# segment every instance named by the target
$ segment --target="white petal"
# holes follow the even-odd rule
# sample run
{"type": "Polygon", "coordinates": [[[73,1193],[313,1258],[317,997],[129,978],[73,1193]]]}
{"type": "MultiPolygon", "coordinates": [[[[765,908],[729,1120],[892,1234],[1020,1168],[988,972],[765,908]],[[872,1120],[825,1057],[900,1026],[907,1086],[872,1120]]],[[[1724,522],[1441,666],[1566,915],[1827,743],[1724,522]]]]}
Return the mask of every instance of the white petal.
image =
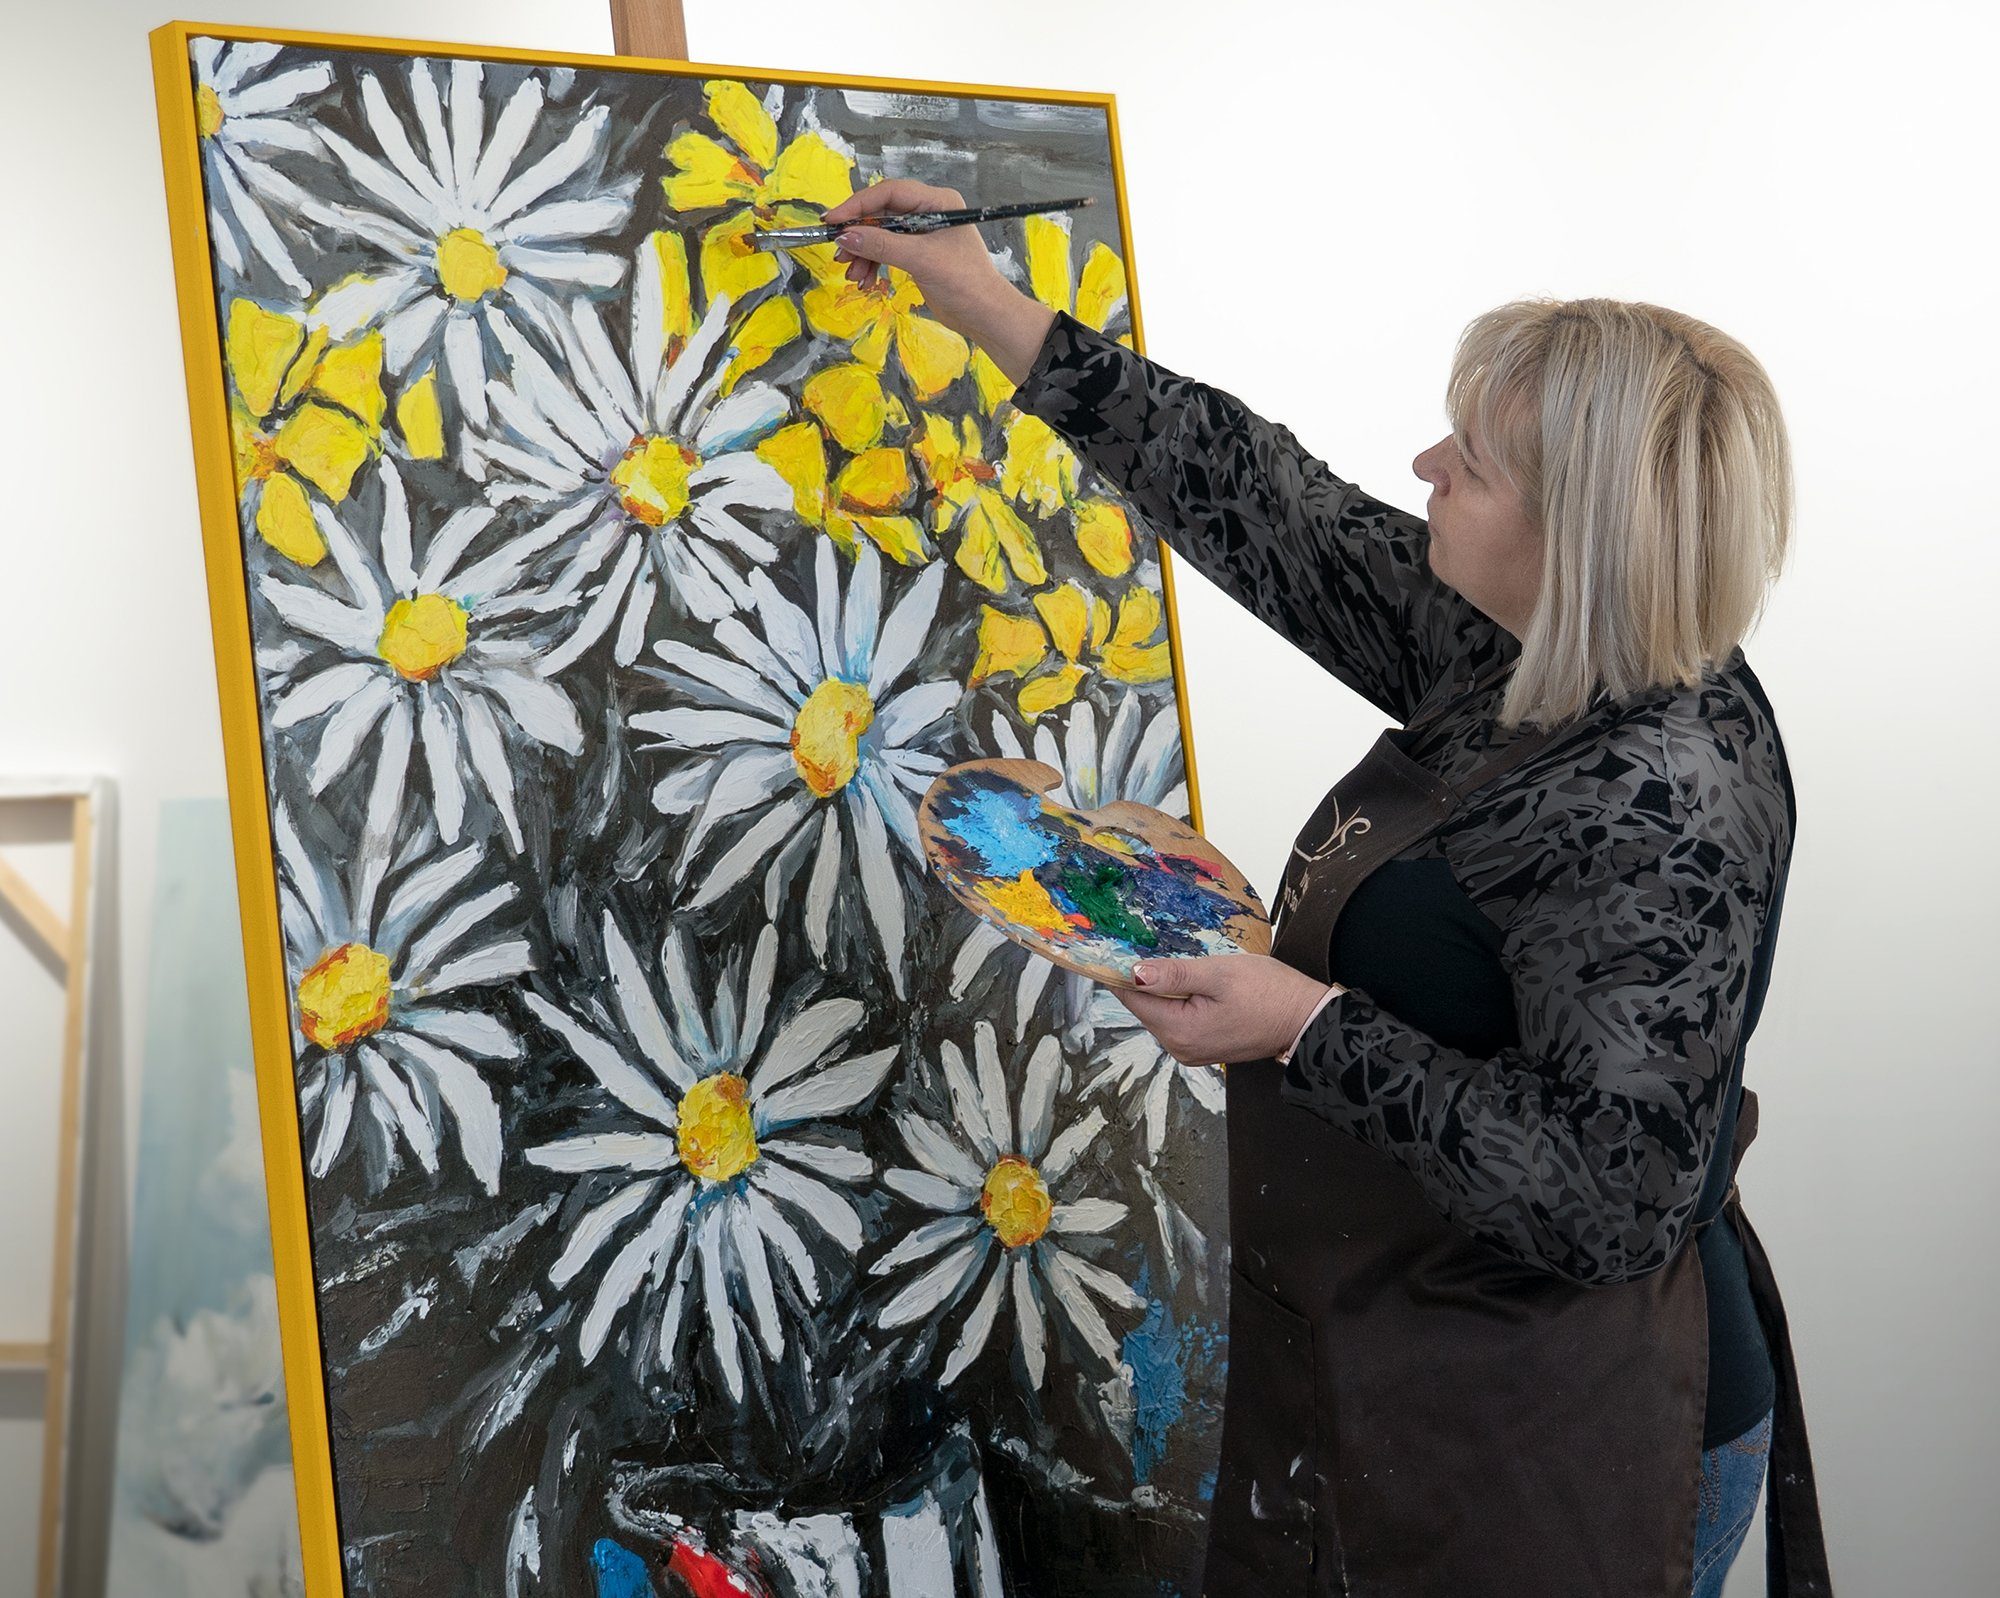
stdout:
{"type": "Polygon", "coordinates": [[[629,1300],[660,1255],[678,1236],[683,1215],[692,1196],[692,1183],[671,1193],[661,1204],[653,1220],[627,1244],[604,1271],[596,1296],[580,1330],[579,1347],[587,1361],[601,1349],[617,1312],[629,1300]]]}
{"type": "Polygon", "coordinates": [[[1021,1098],[1020,1154],[1032,1162],[1039,1161],[1046,1151],[1051,1133],[1056,1090],[1062,1065],[1060,1042],[1052,1035],[1043,1037],[1037,1044],[1028,1063],[1021,1098]]]}
{"type": "Polygon", "coordinates": [[[687,706],[634,715],[629,722],[634,729],[658,737],[668,747],[680,749],[710,748],[745,741],[767,744],[788,744],[791,729],[743,712],[687,706]]]}
{"type": "Polygon", "coordinates": [[[974,1024],[974,1051],[982,1108],[1001,1154],[1017,1152],[1006,1083],[999,1056],[996,1032],[992,1024],[983,1019],[974,1024]]]}
{"type": "Polygon", "coordinates": [[[1088,1345],[1105,1363],[1116,1366],[1120,1359],[1119,1345],[1102,1316],[1088,1297],[1072,1267],[1071,1257],[1060,1250],[1051,1248],[1044,1251],[1042,1263],[1044,1281],[1065,1313],[1065,1317],[1088,1345]]]}
{"type": "Polygon", "coordinates": [[[799,1121],[848,1113],[879,1088],[900,1054],[899,1047],[893,1046],[817,1071],[759,1099],[760,1121],[774,1130],[799,1121]]]}
{"type": "Polygon", "coordinates": [[[657,1086],[626,1059],[621,1051],[534,993],[521,995],[529,1010],[546,1026],[563,1038],[576,1056],[614,1097],[638,1114],[669,1130],[677,1124],[677,1108],[657,1086]]]}
{"type": "Polygon", "coordinates": [[[776,1162],[759,1161],[753,1168],[754,1178],[773,1198],[781,1201],[817,1225],[851,1256],[861,1248],[864,1233],[860,1216],[848,1198],[827,1184],[776,1162]]]}
{"type": "Polygon", "coordinates": [[[422,694],[420,727],[426,763],[432,787],[436,819],[441,839],[448,846],[456,843],[462,832],[465,809],[465,786],[459,764],[461,738],[442,693],[422,694]]]}
{"type": "Polygon", "coordinates": [[[881,1179],[884,1185],[908,1200],[929,1209],[947,1213],[962,1212],[972,1200],[974,1193],[929,1172],[891,1168],[883,1171],[881,1179]]]}
{"type": "Polygon", "coordinates": [[[520,976],[533,969],[531,947],[523,940],[512,940],[474,951],[451,962],[439,970],[419,992],[419,996],[448,992],[464,986],[491,984],[520,976]]]}
{"type": "Polygon", "coordinates": [[[781,1026],[767,1049],[749,1072],[749,1081],[763,1095],[819,1061],[859,1024],[866,1010],[858,1000],[845,996],[824,999],[803,1009],[781,1026]]]}
{"type": "Polygon", "coordinates": [[[927,636],[938,606],[947,562],[940,560],[930,563],[894,607],[883,625],[870,672],[869,691],[878,704],[915,660],[927,636]]]}
{"type": "MultiPolygon", "coordinates": [[[[564,1250],[550,1268],[550,1279],[557,1287],[566,1286],[611,1237],[622,1222],[638,1211],[659,1188],[657,1180],[638,1180],[620,1188],[610,1198],[588,1210],[572,1228],[564,1250]]],[[[527,1159],[536,1164],[551,1163],[541,1160],[542,1149],[528,1151],[527,1159]]],[[[561,1164],[553,1164],[554,1169],[569,1169],[561,1164]]]]}
{"type": "Polygon", "coordinates": [[[703,1232],[699,1240],[703,1291],[712,1336],[711,1341],[731,1395],[740,1403],[744,1396],[744,1377],[732,1307],[729,1300],[723,1274],[723,1247],[721,1206],[710,1206],[704,1218],[703,1232]]]}
{"type": "Polygon", "coordinates": [[[898,1113],[894,1118],[897,1130],[918,1162],[941,1179],[955,1183],[969,1193],[978,1191],[983,1185],[985,1173],[975,1161],[935,1123],[914,1114],[898,1113]]]}
{"type": "Polygon", "coordinates": [[[413,1097],[408,1085],[385,1058],[374,1048],[364,1045],[357,1051],[364,1076],[370,1089],[392,1111],[395,1122],[425,1173],[435,1175],[439,1169],[437,1131],[413,1097]]]}
{"type": "Polygon", "coordinates": [[[763,1235],[776,1246],[809,1304],[817,1305],[820,1296],[813,1254],[797,1231],[765,1194],[753,1183],[745,1186],[742,1199],[763,1235]]]}
{"type": "Polygon", "coordinates": [[[430,1076],[445,1107],[451,1112],[465,1164],[489,1195],[497,1193],[502,1150],[501,1119],[493,1091],[470,1062],[447,1050],[406,1032],[384,1038],[430,1076]]]}
{"type": "Polygon", "coordinates": [[[993,1328],[1008,1273],[1004,1263],[990,1273],[986,1285],[967,1316],[958,1342],[940,1374],[940,1383],[948,1387],[972,1362],[984,1348],[993,1328]]]}
{"type": "Polygon", "coordinates": [[[380,668],[365,662],[342,662],[299,680],[273,704],[269,725],[281,729],[316,718],[381,676],[380,668]]]}
{"type": "Polygon", "coordinates": [[[896,746],[910,741],[917,735],[954,711],[963,700],[965,691],[959,683],[948,679],[924,683],[910,688],[890,700],[875,721],[875,730],[884,745],[896,746]]]}
{"type": "Polygon", "coordinates": [[[1086,1198],[1053,1206],[1049,1223],[1050,1232],[1072,1234],[1098,1234],[1109,1230],[1124,1220],[1128,1208],[1120,1202],[1098,1198],[1086,1198]]]}
{"type": "Polygon", "coordinates": [[[712,409],[701,424],[694,441],[697,451],[706,458],[744,449],[777,428],[789,414],[789,402],[778,390],[766,384],[750,384],[739,387],[712,409]]]}
{"type": "Polygon", "coordinates": [[[528,1150],[525,1157],[532,1165],[571,1174],[616,1170],[655,1173],[670,1169],[679,1164],[676,1138],[660,1133],[609,1132],[574,1136],[528,1150]]]}
{"type": "Polygon", "coordinates": [[[802,1167],[815,1175],[852,1185],[870,1181],[874,1174],[874,1163],[865,1153],[837,1145],[791,1140],[780,1135],[766,1142],[760,1139],[760,1151],[802,1167]]]}
{"type": "Polygon", "coordinates": [[[684,1060],[666,1023],[636,955],[610,910],[605,911],[603,925],[606,956],[619,1013],[635,1042],[664,1077],[684,1092],[693,1086],[699,1074],[684,1060]]]}
{"type": "Polygon", "coordinates": [[[498,810],[507,833],[517,853],[525,846],[513,799],[513,765],[509,758],[498,726],[484,698],[471,693],[459,696],[457,703],[462,722],[466,746],[472,765],[498,810]]]}
{"type": "Polygon", "coordinates": [[[980,1268],[988,1262],[992,1246],[977,1239],[951,1249],[892,1296],[875,1317],[875,1324],[890,1330],[914,1322],[947,1308],[961,1296],[980,1268]]]}
{"type": "Polygon", "coordinates": [[[1101,1110],[1093,1108],[1080,1120],[1074,1123],[1056,1138],[1039,1167],[1046,1181],[1055,1182],[1065,1175],[1083,1150],[1089,1146],[1107,1124],[1101,1110]]]}
{"type": "Polygon", "coordinates": [[[1044,1313],[1028,1264],[1027,1254],[1023,1251],[1012,1258],[1012,1294],[1020,1348],[1031,1388],[1039,1391],[1043,1381],[1046,1367],[1044,1313]]]}
{"type": "Polygon", "coordinates": [[[940,1044],[939,1055],[958,1125],[969,1135],[976,1152],[986,1167],[991,1167],[1003,1151],[986,1117],[980,1093],[957,1045],[948,1038],[940,1044]]]}
{"type": "Polygon", "coordinates": [[[717,861],[709,868],[699,888],[688,904],[690,909],[699,909],[734,888],[784,840],[790,836],[808,814],[813,802],[809,795],[800,794],[776,806],[752,827],[717,861]]]}
{"type": "Polygon", "coordinates": [[[868,1268],[870,1275],[886,1275],[906,1264],[934,1253],[947,1244],[966,1237],[984,1223],[978,1215],[952,1214],[930,1220],[915,1228],[892,1248],[871,1263],[868,1268]]]}
{"type": "Polygon", "coordinates": [[[515,899],[519,893],[512,883],[502,883],[456,905],[409,948],[406,964],[414,986],[425,987],[428,978],[460,940],[477,929],[486,928],[496,912],[515,899]]]}
{"type": "MultiPolygon", "coordinates": [[[[490,202],[490,212],[496,221],[508,221],[577,172],[592,154],[609,116],[609,108],[600,104],[578,120],[560,145],[515,177],[490,202]]],[[[486,175],[484,162],[474,192],[482,192],[486,175]]]]}
{"type": "Polygon", "coordinates": [[[758,1335],[769,1358],[776,1359],[782,1354],[783,1342],[778,1306],[769,1273],[764,1241],[746,1205],[737,1201],[725,1203],[732,1250],[746,1287],[758,1335]]]}
{"type": "MultiPolygon", "coordinates": [[[[454,154],[465,174],[459,182],[463,200],[478,210],[489,213],[494,220],[505,220],[509,213],[499,212],[490,205],[532,132],[544,104],[544,85],[538,77],[528,76],[517,87],[497,119],[490,139],[479,153],[476,169],[465,165],[469,157],[462,141],[456,144],[454,154]]],[[[454,114],[459,113],[458,84],[454,81],[454,114]]],[[[463,141],[465,135],[455,126],[455,140],[463,141]]]]}
{"type": "Polygon", "coordinates": [[[865,793],[855,796],[848,809],[855,825],[858,866],[867,914],[878,932],[893,992],[900,1000],[905,994],[906,934],[906,910],[905,895],[876,802],[865,793]]]}
{"type": "Polygon", "coordinates": [[[347,767],[357,748],[398,695],[390,682],[379,673],[374,682],[350,696],[327,720],[309,779],[312,792],[319,793],[347,767]]]}
{"type": "Polygon", "coordinates": [[[398,1025],[404,1032],[411,1032],[482,1058],[516,1060],[523,1055],[522,1045],[505,1024],[493,1016],[478,1011],[438,1006],[410,1005],[399,1010],[398,1025]]]}

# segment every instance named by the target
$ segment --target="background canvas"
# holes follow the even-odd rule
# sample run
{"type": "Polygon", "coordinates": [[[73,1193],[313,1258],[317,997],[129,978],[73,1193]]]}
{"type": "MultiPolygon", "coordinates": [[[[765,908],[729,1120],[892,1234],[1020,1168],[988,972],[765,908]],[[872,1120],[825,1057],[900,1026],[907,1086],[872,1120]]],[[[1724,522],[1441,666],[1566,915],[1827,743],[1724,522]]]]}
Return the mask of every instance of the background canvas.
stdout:
{"type": "MultiPolygon", "coordinates": [[[[1990,699],[1991,598],[2000,577],[2000,493],[1990,468],[1994,423],[1989,64],[2000,47],[2000,17],[1958,4],[1691,3],[1670,10],[1552,1],[1199,5],[1189,0],[1023,0],[999,29],[986,5],[888,13],[822,0],[688,1],[696,55],[719,62],[1098,89],[1118,93],[1145,332],[1155,358],[1238,393],[1375,495],[1420,510],[1409,458],[1443,431],[1441,392],[1453,337],[1471,315],[1517,293],[1602,294],[1668,303],[1743,337],[1778,382],[1799,458],[1800,547],[1748,652],[1777,705],[1803,811],[1784,933],[1749,1072],[1766,1117],[1743,1187],[1788,1292],[1838,1573],[1847,1591],[1980,1591],[2000,1564],[2000,1531],[1986,1506],[2000,1463],[1990,1351],[2000,1295],[1990,1223],[2000,1186],[1987,1129],[2000,1109],[2000,1054],[1980,994],[2000,869],[1984,828],[2000,763],[1990,699]]],[[[170,14],[160,0],[85,0],[10,16],[10,91],[0,102],[9,381],[1,386],[0,763],[13,770],[106,769],[121,782],[122,993],[108,993],[92,1178],[97,1205],[77,1514],[103,1522],[122,1315],[123,1223],[136,1123],[158,802],[221,792],[222,766],[144,32],[170,14]]],[[[1216,841],[1267,886],[1302,815],[1373,737],[1380,718],[1181,568],[1181,615],[1205,817],[1216,841]]],[[[262,1],[204,6],[205,19],[606,51],[608,18],[580,0],[262,1]]],[[[0,1407],[0,1598],[26,1593],[39,1402],[0,1407]]],[[[42,1156],[47,1125],[0,1121],[0,1169],[42,1156]]],[[[32,1321],[44,1287],[0,1282],[0,1299],[32,1321]]],[[[77,1575],[102,1567],[102,1539],[77,1538],[77,1575]]],[[[1756,1587],[1754,1541],[1731,1590],[1756,1587]]]]}

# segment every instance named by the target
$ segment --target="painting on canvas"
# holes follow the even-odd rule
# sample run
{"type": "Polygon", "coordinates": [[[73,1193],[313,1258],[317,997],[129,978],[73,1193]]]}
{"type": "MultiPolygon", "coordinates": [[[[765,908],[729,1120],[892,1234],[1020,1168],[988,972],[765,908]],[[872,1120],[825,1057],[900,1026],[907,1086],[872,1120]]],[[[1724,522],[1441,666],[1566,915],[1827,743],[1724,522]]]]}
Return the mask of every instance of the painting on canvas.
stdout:
{"type": "Polygon", "coordinates": [[[175,28],[154,36],[245,915],[308,1590],[449,1595],[1192,1593],[1212,1483],[1226,1351],[1220,1077],[1165,1056],[1110,994],[1020,951],[926,880],[914,805],[940,769],[967,758],[1038,757],[1063,772],[1067,800],[1191,809],[1167,570],[1157,542],[900,275],[859,288],[819,250],[755,251],[754,230],[802,222],[879,176],[914,175],[992,202],[1093,194],[1091,210],[993,226],[986,241],[1015,282],[1115,337],[1137,335],[1108,99],[175,28]]]}

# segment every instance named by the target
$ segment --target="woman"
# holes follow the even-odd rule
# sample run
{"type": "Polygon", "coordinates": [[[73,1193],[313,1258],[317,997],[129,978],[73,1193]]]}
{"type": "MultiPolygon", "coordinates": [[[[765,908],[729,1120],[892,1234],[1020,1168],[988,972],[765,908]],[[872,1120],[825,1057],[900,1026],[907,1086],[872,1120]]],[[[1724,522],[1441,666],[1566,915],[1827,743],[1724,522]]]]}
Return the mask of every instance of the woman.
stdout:
{"type": "MultiPolygon", "coordinates": [[[[853,225],[837,252],[859,282],[886,264],[914,276],[934,315],[981,345],[1018,388],[1013,403],[1048,422],[1193,565],[1397,721],[1301,830],[1277,898],[1273,956],[1146,962],[1127,1004],[1178,1059],[1230,1064],[1231,1370],[1204,1590],[1207,1594],[1715,1595],[1752,1518],[1774,1429],[1770,1591],[1830,1592],[1781,1307],[1731,1180],[1755,1122],[1740,1067],[1768,977],[1794,823],[1790,780],[1772,711],[1739,646],[1784,558],[1790,515],[1789,453],[1769,379],[1739,343],[1676,312],[1600,300],[1507,305],[1475,321],[1461,340],[1447,395],[1453,430],[1414,462],[1431,491],[1424,522],[1368,498],[1227,394],[1190,382],[1025,295],[1004,280],[972,228],[913,238],[853,225]]],[[[833,208],[828,221],[964,204],[952,191],[892,180],[833,208]]]]}

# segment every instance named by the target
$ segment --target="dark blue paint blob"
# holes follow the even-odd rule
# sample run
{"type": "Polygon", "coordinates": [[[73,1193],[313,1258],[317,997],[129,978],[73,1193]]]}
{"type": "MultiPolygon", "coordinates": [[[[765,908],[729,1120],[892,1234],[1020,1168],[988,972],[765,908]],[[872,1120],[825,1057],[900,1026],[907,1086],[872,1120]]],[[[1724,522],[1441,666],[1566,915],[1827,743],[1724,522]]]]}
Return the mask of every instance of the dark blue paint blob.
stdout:
{"type": "Polygon", "coordinates": [[[595,1598],[659,1598],[643,1559],[609,1538],[600,1538],[593,1547],[591,1561],[596,1574],[595,1598]]]}

